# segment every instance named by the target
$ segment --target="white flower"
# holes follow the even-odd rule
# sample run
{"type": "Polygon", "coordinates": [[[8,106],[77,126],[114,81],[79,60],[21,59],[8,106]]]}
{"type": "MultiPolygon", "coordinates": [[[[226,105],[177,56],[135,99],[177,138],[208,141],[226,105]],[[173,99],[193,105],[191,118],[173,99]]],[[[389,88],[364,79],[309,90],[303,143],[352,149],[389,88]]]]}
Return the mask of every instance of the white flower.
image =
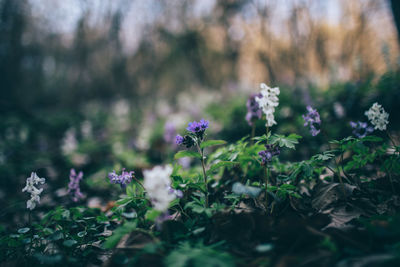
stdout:
{"type": "Polygon", "coordinates": [[[143,171],[144,179],[144,186],[150,199],[154,206],[154,209],[161,211],[165,211],[168,209],[170,202],[174,200],[176,196],[170,190],[171,181],[170,176],[173,170],[171,166],[168,165],[164,167],[158,166],[155,167],[151,170],[147,170],[143,171]]]}
{"type": "Polygon", "coordinates": [[[345,110],[342,104],[338,102],[335,102],[333,105],[334,111],[337,117],[339,118],[343,118],[345,115],[345,110]]]}
{"type": "Polygon", "coordinates": [[[45,178],[39,178],[35,172],[32,172],[30,178],[29,176],[26,180],[26,185],[22,190],[22,192],[27,192],[31,194],[31,198],[27,202],[27,208],[31,210],[32,210],[36,207],[36,203],[40,203],[40,195],[43,190],[42,188],[38,189],[35,185],[44,184],[45,182],[45,178]]]}
{"type": "Polygon", "coordinates": [[[78,142],[76,138],[76,132],[74,128],[71,128],[66,131],[62,141],[61,149],[64,155],[69,155],[73,153],[77,148],[78,146],[78,142]]]}
{"type": "Polygon", "coordinates": [[[365,114],[371,122],[375,129],[384,130],[386,130],[386,127],[389,122],[388,120],[389,114],[385,111],[383,107],[377,103],[374,103],[371,108],[367,111],[366,110],[365,114]]]}
{"type": "Polygon", "coordinates": [[[275,124],[277,124],[274,118],[275,106],[276,108],[279,104],[279,100],[277,96],[281,93],[278,87],[272,88],[268,87],[265,83],[261,83],[260,85],[261,91],[261,97],[256,96],[255,99],[261,109],[266,116],[266,126],[269,127],[275,124]]]}

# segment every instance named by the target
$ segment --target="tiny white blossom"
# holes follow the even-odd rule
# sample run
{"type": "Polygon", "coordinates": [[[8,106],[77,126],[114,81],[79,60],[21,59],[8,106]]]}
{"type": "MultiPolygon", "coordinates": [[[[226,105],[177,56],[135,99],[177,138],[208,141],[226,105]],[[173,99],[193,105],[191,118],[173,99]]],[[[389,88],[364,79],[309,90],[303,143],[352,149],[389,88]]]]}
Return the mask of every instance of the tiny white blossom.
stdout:
{"type": "Polygon", "coordinates": [[[147,170],[143,171],[144,178],[144,182],[143,184],[150,199],[155,209],[163,212],[167,210],[171,201],[172,201],[176,198],[175,194],[171,193],[170,189],[171,181],[170,176],[173,170],[171,166],[168,165],[164,167],[158,166],[155,167],[151,170],[147,170]]]}
{"type": "Polygon", "coordinates": [[[384,130],[386,130],[387,127],[389,114],[385,111],[383,107],[377,103],[374,103],[371,108],[367,111],[366,110],[365,114],[368,118],[375,129],[384,130]]]}
{"type": "Polygon", "coordinates": [[[71,128],[66,131],[62,141],[61,148],[62,151],[64,155],[69,155],[73,153],[77,148],[78,146],[78,142],[76,136],[76,130],[73,128],[71,128]]]}
{"type": "Polygon", "coordinates": [[[278,87],[272,88],[268,87],[265,83],[261,83],[260,85],[261,91],[261,97],[256,96],[255,99],[261,109],[266,116],[266,126],[269,127],[275,124],[277,124],[274,118],[275,107],[279,106],[279,101],[278,96],[280,93],[280,91],[278,87]]]}
{"type": "Polygon", "coordinates": [[[45,182],[45,178],[39,178],[35,172],[32,172],[30,178],[29,176],[26,180],[26,185],[22,190],[22,192],[27,192],[31,194],[31,198],[27,202],[27,208],[31,210],[35,208],[37,203],[40,203],[40,195],[43,190],[43,188],[38,189],[35,185],[44,184],[45,182]]]}

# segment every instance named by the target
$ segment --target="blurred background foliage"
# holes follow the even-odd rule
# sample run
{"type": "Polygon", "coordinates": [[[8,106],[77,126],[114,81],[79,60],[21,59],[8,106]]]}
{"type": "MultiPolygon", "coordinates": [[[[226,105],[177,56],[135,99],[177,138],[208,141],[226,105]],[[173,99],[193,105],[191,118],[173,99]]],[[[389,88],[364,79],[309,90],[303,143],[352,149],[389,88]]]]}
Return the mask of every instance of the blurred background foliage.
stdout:
{"type": "MultiPolygon", "coordinates": [[[[172,155],[177,149],[174,144],[174,137],[177,131],[182,131],[188,121],[203,118],[211,120],[210,135],[233,142],[251,133],[245,119],[247,96],[258,91],[260,81],[281,88],[280,105],[276,112],[278,125],[272,128],[277,133],[298,133],[304,137],[296,152],[283,156],[282,160],[302,160],[317,152],[327,138],[341,138],[351,134],[349,120],[366,120],[364,112],[376,100],[390,113],[390,129],[395,135],[399,130],[398,105],[400,101],[399,49],[396,28],[392,14],[392,7],[388,1],[359,0],[350,1],[340,0],[319,1],[305,0],[268,1],[254,0],[171,0],[167,1],[87,0],[56,1],[50,0],[0,0],[0,202],[6,203],[1,211],[0,220],[4,220],[13,207],[25,209],[21,188],[31,171],[37,171],[40,176],[48,178],[48,199],[43,199],[44,204],[60,200],[68,180],[69,169],[73,167],[85,173],[83,189],[88,196],[109,196],[106,172],[123,167],[134,170],[140,175],[141,169],[163,162],[172,162],[172,155]],[[320,110],[326,136],[310,137],[301,117],[307,104],[320,110]]],[[[264,134],[264,122],[257,123],[257,134],[264,134]]],[[[190,161],[180,161],[186,167],[190,161]]]]}

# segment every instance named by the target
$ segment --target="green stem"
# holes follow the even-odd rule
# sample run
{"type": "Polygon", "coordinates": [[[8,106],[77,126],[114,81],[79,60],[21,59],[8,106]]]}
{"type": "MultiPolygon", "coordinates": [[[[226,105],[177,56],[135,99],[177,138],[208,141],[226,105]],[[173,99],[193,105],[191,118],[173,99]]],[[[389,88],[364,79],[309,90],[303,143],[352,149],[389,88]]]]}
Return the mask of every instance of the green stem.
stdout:
{"type": "Polygon", "coordinates": [[[200,154],[201,154],[201,162],[203,173],[204,182],[205,188],[205,207],[207,208],[209,207],[208,198],[208,190],[207,177],[205,168],[204,157],[204,153],[203,148],[202,150],[197,142],[196,143],[196,144],[200,154]]]}
{"type": "MultiPolygon", "coordinates": [[[[264,168],[265,174],[265,198],[266,210],[268,214],[268,190],[269,174],[268,163],[266,163],[264,168]]],[[[266,144],[268,144],[268,138],[269,128],[267,125],[266,130],[266,134],[267,138],[266,140],[266,144]]]]}
{"type": "Polygon", "coordinates": [[[267,164],[266,164],[264,168],[265,176],[265,197],[266,211],[268,211],[268,191],[269,175],[269,170],[267,164]]]}
{"type": "MultiPolygon", "coordinates": [[[[334,156],[334,160],[336,168],[336,174],[338,177],[340,184],[341,184],[342,192],[345,198],[347,198],[347,196],[344,185],[341,175],[340,169],[336,159],[336,156],[334,156]]],[[[323,137],[327,140],[329,149],[330,150],[332,151],[332,148],[330,142],[329,144],[329,139],[326,134],[325,131],[322,130],[322,127],[321,129],[321,133],[325,136],[323,137]]],[[[340,150],[341,154],[342,156],[342,152],[340,150]]]]}
{"type": "Polygon", "coordinates": [[[28,217],[28,225],[29,223],[30,233],[31,239],[30,241],[28,254],[31,255],[32,252],[33,240],[34,235],[33,230],[34,232],[32,225],[31,220],[32,222],[31,215],[31,210],[29,210],[28,217]]]}
{"type": "Polygon", "coordinates": [[[253,145],[254,141],[253,139],[255,136],[255,123],[253,122],[251,134],[250,144],[253,145]]]}
{"type": "Polygon", "coordinates": [[[141,186],[143,190],[145,190],[144,185],[133,175],[132,174],[132,178],[141,186]]]}
{"type": "Polygon", "coordinates": [[[396,146],[396,142],[395,144],[394,140],[390,134],[388,130],[386,130],[386,133],[391,141],[391,143],[392,143],[395,148],[396,146]]]}
{"type": "MultiPolygon", "coordinates": [[[[395,194],[395,189],[393,184],[393,180],[391,174],[391,167],[389,171],[387,168],[385,168],[388,176],[389,178],[390,183],[393,194],[395,194]]],[[[395,150],[394,154],[399,154],[397,153],[396,152],[396,144],[394,140],[388,130],[386,130],[386,134],[387,134],[390,140],[393,145],[395,150]]]]}

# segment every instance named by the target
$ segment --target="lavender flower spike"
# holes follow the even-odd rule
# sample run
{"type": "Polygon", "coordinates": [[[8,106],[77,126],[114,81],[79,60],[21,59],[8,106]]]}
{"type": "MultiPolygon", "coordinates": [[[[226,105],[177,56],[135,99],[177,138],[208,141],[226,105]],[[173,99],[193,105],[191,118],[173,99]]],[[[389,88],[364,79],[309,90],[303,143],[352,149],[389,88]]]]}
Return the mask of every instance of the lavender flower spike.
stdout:
{"type": "Polygon", "coordinates": [[[276,156],[280,154],[280,151],[278,146],[271,145],[269,144],[265,144],[266,150],[261,151],[258,153],[261,158],[262,162],[262,165],[266,165],[268,163],[272,161],[272,157],[276,156]]]}
{"type": "Polygon", "coordinates": [[[70,172],[70,181],[68,185],[68,195],[69,193],[71,197],[74,202],[76,202],[83,198],[83,195],[80,190],[80,181],[81,181],[83,177],[83,173],[81,170],[78,175],[75,170],[76,169],[71,169],[70,172]]]}
{"type": "Polygon", "coordinates": [[[260,94],[253,94],[248,98],[246,106],[247,108],[246,121],[248,122],[249,126],[253,126],[255,121],[262,118],[262,111],[259,106],[258,102],[256,101],[256,97],[260,98],[263,96],[260,94]]]}
{"type": "Polygon", "coordinates": [[[121,188],[125,188],[127,184],[129,184],[132,180],[133,174],[134,176],[134,171],[130,171],[130,172],[125,171],[125,167],[124,169],[123,167],[121,175],[117,175],[115,171],[115,170],[108,175],[109,178],[111,183],[116,184],[120,184],[121,188]]]}
{"type": "Polygon", "coordinates": [[[304,126],[309,126],[311,135],[314,136],[318,135],[320,132],[320,127],[321,123],[320,116],[317,110],[312,108],[311,106],[307,106],[307,111],[309,112],[305,115],[302,115],[302,116],[304,120],[305,121],[304,126]]]}
{"type": "Polygon", "coordinates": [[[362,138],[366,136],[368,134],[373,132],[374,131],[373,127],[369,126],[368,127],[368,123],[359,121],[357,122],[350,121],[350,125],[353,129],[353,131],[352,133],[358,138],[362,138]]]}

